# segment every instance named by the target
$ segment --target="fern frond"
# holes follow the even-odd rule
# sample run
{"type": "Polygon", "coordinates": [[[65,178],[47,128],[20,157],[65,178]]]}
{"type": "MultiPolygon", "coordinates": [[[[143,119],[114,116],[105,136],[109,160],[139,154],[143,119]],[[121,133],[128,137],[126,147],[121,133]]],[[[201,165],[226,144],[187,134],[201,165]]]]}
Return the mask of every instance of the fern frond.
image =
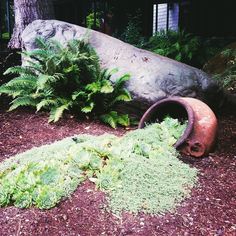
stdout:
{"type": "Polygon", "coordinates": [[[42,90],[46,88],[45,86],[48,84],[54,83],[58,81],[60,78],[60,76],[56,74],[54,75],[50,75],[43,74],[39,75],[37,82],[37,86],[38,90],[42,90]]]}
{"type": "Polygon", "coordinates": [[[19,88],[16,89],[6,85],[7,84],[5,84],[1,86],[0,89],[0,95],[3,94],[5,94],[14,98],[24,93],[26,91],[22,90],[19,90],[19,88]]]}
{"type": "Polygon", "coordinates": [[[26,57],[30,58],[35,59],[38,61],[41,61],[46,59],[50,56],[50,52],[48,50],[42,49],[34,49],[36,50],[28,51],[23,51],[21,54],[26,57]]]}
{"type": "Polygon", "coordinates": [[[35,81],[31,80],[28,81],[27,78],[19,77],[17,77],[17,78],[10,81],[6,84],[2,85],[0,88],[0,94],[5,94],[13,97],[14,99],[16,96],[23,95],[28,95],[35,91],[36,87],[36,85],[35,81]]]}
{"type": "Polygon", "coordinates": [[[48,50],[50,47],[50,43],[46,41],[43,37],[36,37],[35,40],[35,42],[38,47],[38,48],[48,50]]]}
{"type": "Polygon", "coordinates": [[[69,50],[70,51],[74,54],[78,52],[79,50],[79,41],[77,40],[72,40],[68,42],[67,45],[67,46],[69,50]]]}
{"type": "Polygon", "coordinates": [[[37,104],[36,109],[37,107],[37,112],[43,108],[44,107],[48,108],[48,107],[52,106],[56,106],[57,104],[57,100],[50,98],[46,98],[42,100],[37,104]]]}
{"type": "Polygon", "coordinates": [[[117,125],[116,119],[117,113],[118,112],[111,111],[110,113],[102,115],[101,117],[100,115],[100,120],[105,123],[110,125],[112,128],[116,129],[117,125]]]}
{"type": "Polygon", "coordinates": [[[89,84],[84,88],[88,91],[92,91],[90,92],[96,93],[100,91],[101,89],[101,84],[98,82],[94,82],[89,84]]]}
{"type": "Polygon", "coordinates": [[[9,111],[11,111],[19,107],[20,106],[33,106],[35,107],[37,105],[38,101],[33,98],[32,97],[27,95],[28,96],[25,96],[19,97],[15,99],[11,102],[12,104],[9,109],[9,111]]]}
{"type": "Polygon", "coordinates": [[[115,81],[115,86],[114,86],[116,91],[116,89],[118,89],[122,88],[124,86],[125,82],[129,80],[130,79],[130,75],[128,74],[126,74],[122,76],[115,81]]]}
{"type": "Polygon", "coordinates": [[[49,44],[50,46],[50,50],[54,52],[59,54],[60,53],[64,52],[66,48],[63,46],[63,44],[56,40],[52,40],[54,39],[50,40],[49,44]]]}
{"type": "Polygon", "coordinates": [[[101,116],[100,117],[101,120],[105,123],[109,124],[112,128],[116,129],[117,125],[119,124],[123,126],[125,126],[125,127],[130,125],[130,120],[128,115],[126,114],[119,114],[115,111],[110,111],[110,112],[101,116]]]}
{"type": "Polygon", "coordinates": [[[103,69],[100,73],[100,79],[103,80],[110,80],[110,77],[114,74],[118,72],[118,70],[119,69],[115,68],[111,70],[105,69],[103,69]]]}
{"type": "Polygon", "coordinates": [[[115,97],[111,103],[114,105],[115,103],[120,101],[123,102],[128,102],[132,100],[132,98],[130,93],[127,89],[123,89],[119,91],[118,96],[115,97]]]}
{"type": "Polygon", "coordinates": [[[19,66],[13,66],[15,67],[11,67],[7,69],[4,73],[4,75],[13,74],[24,74],[31,75],[35,75],[35,73],[36,72],[32,71],[32,68],[19,66]]]}
{"type": "Polygon", "coordinates": [[[44,73],[42,64],[38,61],[29,60],[25,60],[28,65],[28,68],[31,69],[36,73],[44,73]]]}
{"type": "Polygon", "coordinates": [[[121,125],[126,127],[130,125],[130,120],[128,114],[122,114],[124,115],[118,114],[117,123],[121,125]]]}
{"type": "Polygon", "coordinates": [[[62,116],[64,111],[67,110],[68,110],[69,106],[69,104],[64,104],[58,107],[54,107],[52,110],[51,108],[50,115],[48,122],[50,123],[51,122],[57,122],[62,116]]]}
{"type": "Polygon", "coordinates": [[[7,83],[7,86],[12,87],[14,86],[19,87],[30,87],[34,88],[36,87],[37,77],[34,75],[24,75],[24,74],[20,76],[13,79],[7,83]]]}
{"type": "Polygon", "coordinates": [[[81,112],[86,113],[90,113],[93,109],[95,104],[92,102],[90,104],[86,106],[81,109],[81,112]]]}
{"type": "Polygon", "coordinates": [[[75,100],[80,97],[81,98],[86,98],[87,94],[86,92],[82,91],[78,90],[80,91],[75,91],[72,95],[72,100],[75,100]]]}
{"type": "Polygon", "coordinates": [[[112,93],[114,90],[112,83],[108,80],[104,80],[103,82],[102,80],[102,85],[100,91],[102,93],[109,94],[107,93],[112,93]]]}

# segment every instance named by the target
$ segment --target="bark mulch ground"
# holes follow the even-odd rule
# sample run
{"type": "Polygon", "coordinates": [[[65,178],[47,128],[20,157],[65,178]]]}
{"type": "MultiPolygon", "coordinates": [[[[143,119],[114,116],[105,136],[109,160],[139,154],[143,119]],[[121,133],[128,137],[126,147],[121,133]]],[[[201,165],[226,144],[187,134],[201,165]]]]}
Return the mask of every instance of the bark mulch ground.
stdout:
{"type": "MultiPolygon", "coordinates": [[[[96,190],[93,184],[88,181],[82,184],[70,198],[62,202],[56,207],[50,210],[43,211],[34,208],[28,209],[19,209],[12,207],[0,208],[0,236],[18,235],[69,236],[75,235],[79,236],[98,235],[131,235],[135,236],[164,235],[214,235],[218,236],[225,235],[236,235],[236,132],[235,115],[231,114],[219,116],[219,133],[218,144],[215,151],[207,157],[199,159],[184,158],[190,165],[194,166],[200,170],[199,181],[198,185],[193,190],[190,197],[179,205],[174,213],[167,213],[161,216],[150,216],[142,214],[136,216],[129,214],[125,214],[119,218],[106,211],[105,208],[106,200],[104,194],[96,190]]],[[[4,105],[0,105],[0,162],[10,156],[36,146],[52,142],[75,134],[88,133],[97,135],[108,132],[118,135],[124,134],[127,130],[121,129],[114,130],[96,121],[77,121],[75,118],[68,116],[56,124],[47,124],[47,113],[40,113],[36,114],[30,110],[20,110],[9,113],[5,112],[4,105]]]]}
{"type": "MultiPolygon", "coordinates": [[[[20,209],[13,207],[0,208],[0,236],[30,235],[57,236],[90,236],[104,235],[125,236],[150,236],[155,235],[160,236],[179,235],[189,236],[212,235],[216,236],[227,235],[236,236],[236,133],[235,114],[223,114],[219,118],[219,128],[218,143],[215,151],[205,158],[195,159],[183,157],[182,160],[199,169],[199,183],[192,191],[191,196],[180,204],[174,213],[167,213],[161,216],[150,216],[142,214],[135,216],[128,213],[119,218],[113,215],[105,210],[106,200],[104,194],[96,190],[93,184],[88,181],[82,184],[71,197],[62,202],[56,207],[50,210],[44,211],[33,208],[29,209],[20,209]]],[[[74,117],[68,116],[56,124],[47,124],[47,113],[35,114],[32,110],[24,109],[6,113],[6,103],[0,97],[0,162],[8,157],[36,146],[49,143],[76,134],[87,133],[97,135],[107,132],[122,135],[127,131],[123,129],[114,130],[96,121],[78,121],[74,117]]],[[[0,55],[0,84],[9,81],[11,77],[1,75],[7,68],[13,65],[19,64],[19,59],[14,52],[7,55],[0,55]]]]}

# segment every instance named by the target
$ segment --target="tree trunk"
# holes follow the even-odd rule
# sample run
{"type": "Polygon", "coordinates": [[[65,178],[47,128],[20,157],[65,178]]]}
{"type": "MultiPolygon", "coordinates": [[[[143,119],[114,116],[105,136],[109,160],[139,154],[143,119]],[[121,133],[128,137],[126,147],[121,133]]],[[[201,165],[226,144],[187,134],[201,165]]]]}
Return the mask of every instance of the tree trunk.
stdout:
{"type": "Polygon", "coordinates": [[[14,49],[21,49],[22,47],[22,43],[21,34],[27,25],[37,19],[54,19],[54,11],[52,3],[52,0],[14,0],[15,25],[14,27],[13,34],[10,41],[8,45],[9,48],[14,49]]]}

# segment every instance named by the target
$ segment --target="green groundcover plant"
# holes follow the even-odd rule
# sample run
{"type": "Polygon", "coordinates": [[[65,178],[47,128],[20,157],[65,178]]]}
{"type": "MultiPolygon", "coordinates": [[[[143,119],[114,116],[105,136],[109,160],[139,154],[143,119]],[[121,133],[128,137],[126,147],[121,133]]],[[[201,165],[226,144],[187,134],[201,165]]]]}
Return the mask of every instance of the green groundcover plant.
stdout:
{"type": "Polygon", "coordinates": [[[177,158],[178,154],[174,148],[173,145],[182,134],[186,127],[186,124],[180,124],[177,120],[170,118],[166,118],[163,122],[149,125],[144,129],[132,131],[122,137],[107,134],[100,136],[81,135],[68,138],[49,145],[45,145],[41,147],[35,148],[10,158],[0,164],[0,206],[14,205],[21,208],[35,206],[41,209],[49,209],[70,195],[78,186],[83,180],[88,179],[96,184],[97,188],[107,193],[108,208],[114,213],[119,214],[124,211],[136,213],[141,212],[153,214],[160,214],[174,209],[176,205],[187,196],[197,180],[197,170],[188,166],[177,158]]]}
{"type": "Polygon", "coordinates": [[[117,124],[128,126],[129,122],[128,115],[124,115],[116,113],[115,117],[113,109],[117,103],[130,101],[131,97],[129,93],[124,87],[125,82],[131,78],[127,73],[117,79],[113,84],[109,78],[118,70],[114,69],[113,71],[102,70],[99,65],[99,59],[93,48],[84,41],[70,40],[65,47],[57,41],[52,40],[46,41],[41,38],[36,38],[36,42],[38,49],[28,52],[23,52],[23,55],[27,61],[27,65],[11,67],[4,74],[18,74],[19,76],[0,87],[0,95],[5,94],[10,96],[14,99],[11,103],[10,111],[22,106],[32,106],[38,110],[45,109],[50,111],[49,123],[58,121],[66,110],[68,110],[81,116],[101,116],[102,121],[111,124],[114,129],[117,124]]]}

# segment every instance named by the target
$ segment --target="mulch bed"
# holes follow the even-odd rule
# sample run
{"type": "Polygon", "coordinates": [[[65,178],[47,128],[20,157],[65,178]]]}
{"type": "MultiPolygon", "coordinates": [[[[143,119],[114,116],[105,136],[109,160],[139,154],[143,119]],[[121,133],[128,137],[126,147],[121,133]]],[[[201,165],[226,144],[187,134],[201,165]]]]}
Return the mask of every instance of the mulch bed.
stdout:
{"type": "MultiPolygon", "coordinates": [[[[103,193],[95,189],[94,185],[88,181],[79,186],[73,195],[52,209],[43,211],[35,208],[25,209],[20,209],[13,207],[0,208],[0,236],[21,235],[66,236],[113,235],[122,236],[127,235],[140,236],[195,235],[212,235],[216,236],[227,235],[236,235],[236,134],[235,114],[224,114],[219,117],[219,136],[216,150],[207,157],[199,159],[195,159],[183,157],[184,161],[200,170],[198,186],[193,189],[190,197],[181,203],[173,213],[167,213],[161,216],[150,216],[142,214],[135,216],[131,214],[125,214],[121,217],[116,217],[106,210],[106,199],[103,193]]],[[[6,104],[1,96],[0,101],[0,162],[8,157],[36,146],[40,146],[76,134],[87,133],[97,135],[107,132],[122,136],[127,130],[121,128],[114,130],[96,121],[79,121],[69,115],[55,124],[47,124],[47,113],[36,113],[29,109],[22,109],[12,112],[6,112],[6,104]]],[[[11,64],[17,64],[17,60],[13,61],[9,59],[8,63],[0,64],[0,75],[11,64]]],[[[8,81],[9,77],[0,77],[0,83],[8,81]]]]}
{"type": "MultiPolygon", "coordinates": [[[[218,144],[215,152],[210,154],[209,157],[198,159],[183,159],[200,170],[199,183],[193,190],[190,197],[179,206],[174,213],[168,213],[162,216],[150,216],[142,214],[136,216],[129,214],[125,214],[121,217],[117,217],[106,211],[105,207],[106,201],[104,194],[96,190],[93,184],[88,181],[82,184],[72,196],[61,203],[53,209],[44,211],[33,208],[29,209],[18,209],[14,207],[0,208],[0,236],[21,235],[69,235],[78,235],[82,236],[93,235],[173,235],[236,235],[236,216],[235,212],[236,206],[236,132],[235,116],[231,114],[219,116],[219,133],[218,144]]],[[[97,135],[107,132],[122,135],[127,131],[121,128],[114,130],[96,121],[79,121],[69,115],[65,118],[56,124],[47,124],[47,113],[41,113],[35,114],[33,110],[24,109],[7,113],[3,104],[0,109],[0,160],[33,147],[48,143],[76,134],[87,133],[97,135]]]]}

